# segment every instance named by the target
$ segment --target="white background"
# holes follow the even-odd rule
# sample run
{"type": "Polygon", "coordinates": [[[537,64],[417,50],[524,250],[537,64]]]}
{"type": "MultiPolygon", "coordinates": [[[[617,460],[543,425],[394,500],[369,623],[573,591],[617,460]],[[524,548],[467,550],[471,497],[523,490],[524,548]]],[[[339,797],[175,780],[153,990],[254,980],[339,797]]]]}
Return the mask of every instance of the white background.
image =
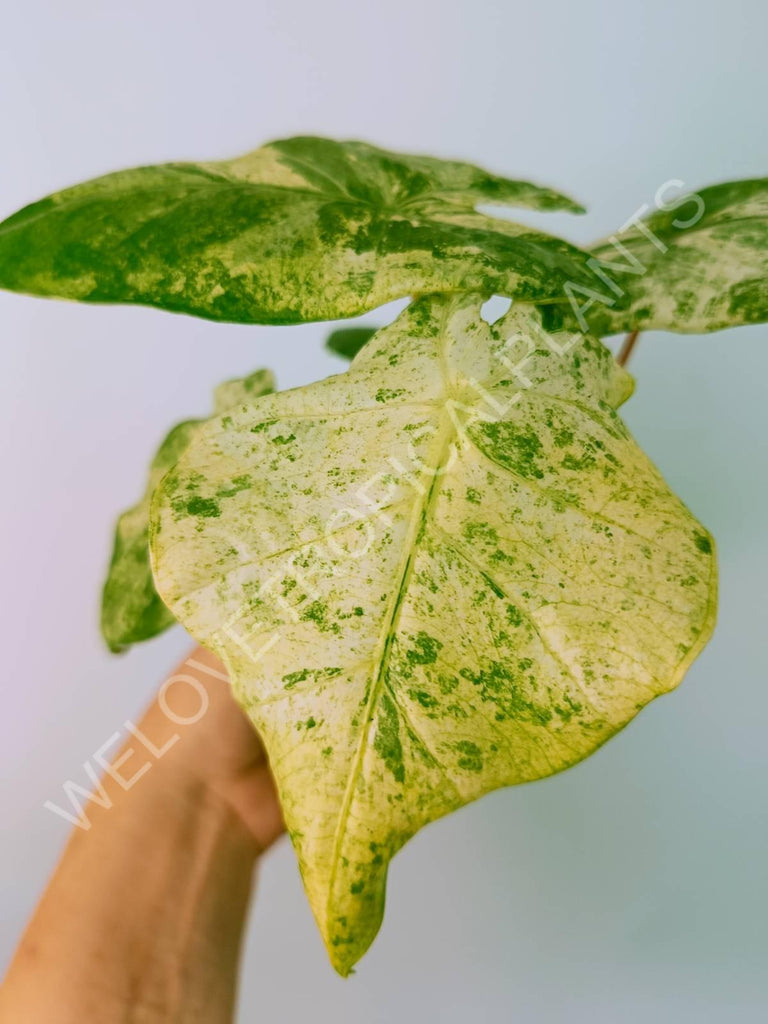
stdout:
{"type": "MultiPolygon", "coordinates": [[[[264,861],[244,964],[241,1021],[440,1022],[752,1022],[768,1014],[766,716],[768,712],[766,474],[768,327],[755,327],[701,338],[647,335],[633,363],[639,390],[624,411],[635,435],[719,543],[722,589],[719,629],[680,690],[655,704],[589,762],[546,782],[494,794],[420,834],[392,864],[384,930],[354,977],[342,982],[330,969],[305,902],[290,847],[285,842],[264,861]]],[[[765,128],[767,7],[764,0],[514,3],[507,0],[365,3],[231,0],[110,4],[25,0],[0,14],[0,217],[58,187],[123,166],[173,159],[230,157],[275,137],[311,132],[473,160],[497,171],[558,186],[589,205],[587,218],[550,217],[551,228],[582,242],[613,230],[670,177],[697,185],[768,173],[768,134],[765,128]]],[[[141,309],[80,307],[0,294],[2,494],[0,524],[3,695],[0,745],[3,779],[0,954],[7,959],[65,838],[66,824],[41,806],[70,778],[85,781],[82,764],[142,704],[188,643],[180,630],[116,660],[104,651],[97,632],[98,599],[115,514],[139,495],[148,458],[169,424],[207,411],[214,383],[268,364],[283,387],[309,382],[342,367],[321,349],[323,325],[287,328],[226,327],[141,309]]]]}

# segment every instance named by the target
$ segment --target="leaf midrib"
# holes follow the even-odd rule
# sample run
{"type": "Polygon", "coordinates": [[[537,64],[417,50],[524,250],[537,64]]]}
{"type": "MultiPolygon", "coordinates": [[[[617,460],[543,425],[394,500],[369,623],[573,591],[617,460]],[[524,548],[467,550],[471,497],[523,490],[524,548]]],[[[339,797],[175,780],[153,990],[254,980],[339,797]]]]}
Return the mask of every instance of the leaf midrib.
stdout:
{"type": "Polygon", "coordinates": [[[445,306],[439,357],[445,397],[441,411],[444,420],[440,434],[437,459],[431,475],[430,485],[421,501],[415,503],[414,512],[404,544],[404,553],[399,570],[399,584],[385,616],[380,655],[376,657],[365,703],[365,716],[355,757],[349,776],[334,836],[326,906],[326,925],[329,918],[343,840],[357,782],[365,756],[379,698],[386,681],[392,644],[396,635],[403,600],[409,586],[418,539],[436,494],[444,467],[448,460],[456,431],[456,425],[445,409],[450,393],[450,373],[445,350],[446,332],[449,306],[445,306]]]}
{"type": "Polygon", "coordinates": [[[375,660],[368,692],[365,701],[366,711],[359,742],[345,792],[334,838],[328,894],[328,910],[332,901],[340,855],[348,818],[363,760],[368,749],[370,734],[378,701],[386,679],[392,646],[396,633],[404,597],[407,593],[412,573],[418,538],[438,488],[437,484],[449,454],[455,429],[448,415],[441,434],[440,453],[425,497],[415,505],[414,512],[404,544],[404,556],[401,562],[399,584],[385,616],[385,626],[382,630],[383,641],[380,653],[375,660]]]}

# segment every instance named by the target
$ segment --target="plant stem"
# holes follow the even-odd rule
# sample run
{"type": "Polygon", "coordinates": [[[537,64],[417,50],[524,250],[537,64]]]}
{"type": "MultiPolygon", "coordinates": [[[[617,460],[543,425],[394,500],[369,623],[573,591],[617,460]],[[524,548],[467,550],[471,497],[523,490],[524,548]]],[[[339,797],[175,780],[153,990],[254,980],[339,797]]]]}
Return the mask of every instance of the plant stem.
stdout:
{"type": "Polygon", "coordinates": [[[625,367],[629,361],[634,348],[640,335],[640,331],[636,328],[626,336],[619,353],[617,357],[617,361],[620,366],[625,367]]]}

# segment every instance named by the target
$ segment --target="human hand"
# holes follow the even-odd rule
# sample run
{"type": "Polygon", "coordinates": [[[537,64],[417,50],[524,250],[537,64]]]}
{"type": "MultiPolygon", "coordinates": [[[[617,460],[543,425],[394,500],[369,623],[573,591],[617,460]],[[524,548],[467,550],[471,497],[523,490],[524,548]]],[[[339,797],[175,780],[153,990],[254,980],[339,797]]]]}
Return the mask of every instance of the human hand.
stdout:
{"type": "Polygon", "coordinates": [[[173,741],[163,759],[169,785],[187,789],[191,782],[201,784],[205,795],[225,804],[236,813],[253,837],[259,853],[271,845],[284,830],[281,811],[263,745],[246,715],[234,701],[223,664],[217,657],[203,647],[197,647],[178,667],[175,673],[168,678],[142,720],[141,729],[158,749],[173,741]]]}
{"type": "Polygon", "coordinates": [[[73,831],[63,856],[20,943],[0,995],[0,1023],[46,1024],[53,1019],[60,1024],[110,1024],[139,1019],[149,1024],[229,1024],[233,1018],[240,943],[258,857],[285,829],[264,749],[250,723],[234,701],[222,664],[210,653],[198,647],[164,683],[137,726],[130,725],[130,739],[116,755],[86,812],[88,826],[73,831]]]}

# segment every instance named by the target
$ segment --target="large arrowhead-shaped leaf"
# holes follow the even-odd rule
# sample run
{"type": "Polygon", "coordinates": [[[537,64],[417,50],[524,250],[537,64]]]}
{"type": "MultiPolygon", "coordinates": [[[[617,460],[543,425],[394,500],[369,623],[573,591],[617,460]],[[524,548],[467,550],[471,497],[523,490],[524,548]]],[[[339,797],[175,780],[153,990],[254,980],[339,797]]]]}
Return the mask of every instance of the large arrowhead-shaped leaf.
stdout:
{"type": "Polygon", "coordinates": [[[564,280],[590,281],[583,253],[559,239],[474,211],[479,203],[547,210],[580,210],[576,204],[551,190],[495,176],[469,164],[388,152],[360,142],[336,142],[313,137],[277,141],[238,159],[213,163],[166,164],[119,172],[59,192],[16,213],[0,226],[0,288],[83,301],[139,303],[223,321],[278,323],[352,316],[396,298],[416,293],[475,289],[540,300],[561,297],[564,280]]]}
{"type": "Polygon", "coordinates": [[[424,824],[495,788],[548,776],[584,758],[630,720],[650,699],[675,687],[711,633],[715,604],[715,566],[711,540],[632,440],[614,408],[628,394],[628,378],[596,339],[543,336],[531,307],[519,306],[493,328],[479,318],[480,300],[424,297],[366,345],[347,372],[302,389],[278,394],[205,426],[161,485],[153,502],[151,540],[158,589],[179,619],[229,666],[236,694],[265,740],[309,898],[335,967],[345,974],[368,947],[381,923],[388,860],[424,824]],[[251,489],[232,486],[243,476],[253,480],[251,489]]]}
{"type": "MultiPolygon", "coordinates": [[[[148,534],[150,501],[152,494],[162,478],[175,464],[205,420],[190,420],[176,425],[164,439],[152,461],[146,489],[140,501],[120,516],[117,522],[112,556],[102,595],[101,620],[102,635],[113,652],[119,652],[131,644],[152,638],[171,626],[176,620],[156,592],[149,559],[148,534]]],[[[216,389],[214,396],[214,411],[219,414],[274,390],[274,378],[269,370],[259,370],[245,378],[225,382],[216,389]]]]}
{"type": "Polygon", "coordinates": [[[656,212],[640,225],[592,248],[592,266],[596,274],[588,290],[578,284],[569,286],[574,307],[580,309],[580,325],[599,335],[642,329],[659,329],[683,332],[705,332],[768,320],[768,178],[726,183],[701,190],[694,198],[676,202],[674,209],[656,212]]]}

